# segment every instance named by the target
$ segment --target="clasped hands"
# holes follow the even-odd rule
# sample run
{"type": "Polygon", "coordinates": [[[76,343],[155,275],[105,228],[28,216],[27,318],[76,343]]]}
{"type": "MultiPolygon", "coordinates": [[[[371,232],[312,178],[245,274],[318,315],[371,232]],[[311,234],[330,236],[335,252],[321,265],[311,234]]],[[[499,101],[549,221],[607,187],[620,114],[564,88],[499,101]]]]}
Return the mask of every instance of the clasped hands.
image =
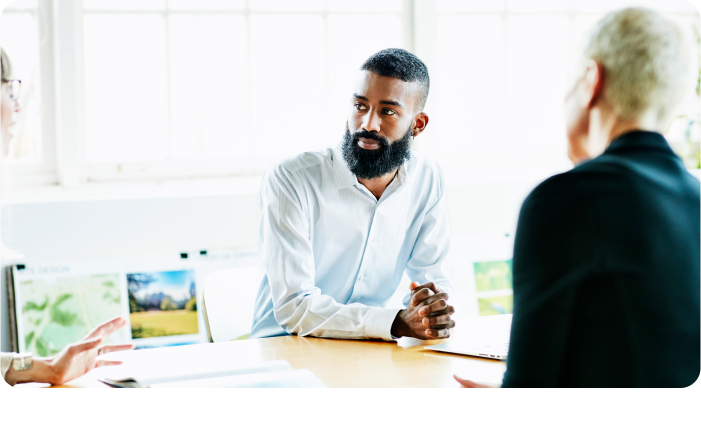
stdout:
{"type": "Polygon", "coordinates": [[[392,336],[399,338],[404,336],[427,340],[428,339],[438,339],[447,338],[451,335],[449,330],[455,326],[455,321],[450,317],[454,312],[454,308],[447,303],[449,296],[433,283],[428,283],[420,286],[416,281],[410,284],[411,296],[407,308],[398,313],[392,325],[391,332],[392,336]]]}

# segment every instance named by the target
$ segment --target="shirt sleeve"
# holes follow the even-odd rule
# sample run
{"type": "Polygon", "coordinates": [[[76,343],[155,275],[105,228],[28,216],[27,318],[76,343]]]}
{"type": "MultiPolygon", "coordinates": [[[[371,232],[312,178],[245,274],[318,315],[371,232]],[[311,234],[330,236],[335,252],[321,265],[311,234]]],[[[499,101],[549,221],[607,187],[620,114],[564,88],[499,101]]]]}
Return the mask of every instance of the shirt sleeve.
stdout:
{"type": "Polygon", "coordinates": [[[12,360],[14,356],[14,354],[10,353],[0,353],[0,369],[2,376],[3,379],[5,379],[5,376],[9,369],[12,362],[12,360]]]}
{"type": "MultiPolygon", "coordinates": [[[[449,297],[455,298],[455,290],[448,277],[449,231],[445,208],[443,176],[439,168],[437,182],[433,189],[437,194],[437,199],[425,215],[416,241],[406,268],[406,274],[412,280],[422,285],[431,282],[444,291],[448,293],[449,297]]],[[[410,297],[410,292],[403,299],[403,304],[407,307],[410,297]]]]}
{"type": "Polygon", "coordinates": [[[379,338],[392,341],[391,326],[400,309],[388,309],[357,304],[340,304],[328,295],[323,295],[315,283],[315,267],[310,234],[310,227],[304,190],[292,173],[280,166],[268,172],[264,179],[261,190],[261,248],[262,260],[270,286],[275,319],[288,333],[306,336],[351,339],[364,339],[379,338]]]}
{"type": "Polygon", "coordinates": [[[507,367],[501,387],[552,387],[559,386],[563,373],[563,365],[567,351],[567,337],[571,335],[569,327],[575,305],[578,286],[594,272],[593,265],[596,261],[596,235],[591,231],[592,223],[587,220],[595,206],[595,201],[585,199],[568,177],[555,177],[535,189],[524,202],[519,217],[514,247],[513,276],[514,307],[507,367]]]}

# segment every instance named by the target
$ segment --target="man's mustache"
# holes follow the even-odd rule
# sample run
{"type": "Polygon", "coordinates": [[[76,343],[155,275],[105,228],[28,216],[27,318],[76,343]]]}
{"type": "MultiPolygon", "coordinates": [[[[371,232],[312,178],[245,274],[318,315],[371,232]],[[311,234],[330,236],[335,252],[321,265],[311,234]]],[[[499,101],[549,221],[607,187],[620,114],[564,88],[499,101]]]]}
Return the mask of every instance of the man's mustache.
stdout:
{"type": "Polygon", "coordinates": [[[383,147],[387,147],[391,144],[388,139],[379,135],[377,132],[373,132],[364,130],[360,130],[353,134],[353,141],[356,142],[361,138],[363,138],[378,141],[383,147]]]}

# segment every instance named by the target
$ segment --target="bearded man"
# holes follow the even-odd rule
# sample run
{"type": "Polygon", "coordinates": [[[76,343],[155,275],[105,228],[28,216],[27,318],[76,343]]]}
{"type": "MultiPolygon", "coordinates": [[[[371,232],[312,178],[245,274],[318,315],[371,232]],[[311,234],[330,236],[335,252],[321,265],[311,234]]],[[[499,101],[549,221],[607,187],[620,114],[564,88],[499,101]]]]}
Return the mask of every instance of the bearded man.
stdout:
{"type": "Polygon", "coordinates": [[[354,90],[350,98],[346,131],[342,142],[334,149],[304,153],[274,166],[264,177],[260,197],[260,255],[264,274],[256,300],[251,338],[293,334],[330,338],[391,340],[406,336],[422,339],[448,338],[455,323],[450,317],[455,310],[447,302],[452,289],[445,270],[449,244],[444,202],[445,186],[440,168],[433,162],[418,156],[410,149],[413,139],[426,128],[430,118],[423,112],[429,89],[429,75],[425,64],[413,54],[400,49],[387,49],[374,54],[360,68],[354,90]],[[383,308],[396,291],[404,272],[412,279],[411,292],[404,299],[404,309],[383,308]]]}

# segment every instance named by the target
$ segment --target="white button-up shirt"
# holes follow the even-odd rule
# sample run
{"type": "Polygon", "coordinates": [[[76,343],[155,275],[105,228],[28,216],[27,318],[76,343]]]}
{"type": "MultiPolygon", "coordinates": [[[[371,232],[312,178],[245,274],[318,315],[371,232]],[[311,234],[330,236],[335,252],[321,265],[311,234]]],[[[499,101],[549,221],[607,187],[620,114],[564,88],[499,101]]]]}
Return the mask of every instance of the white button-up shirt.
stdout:
{"type": "MultiPolygon", "coordinates": [[[[360,339],[377,338],[392,340],[391,327],[399,309],[384,309],[385,305],[395,292],[405,271],[410,279],[421,284],[435,282],[448,292],[454,291],[447,278],[446,264],[449,248],[449,241],[444,202],[445,187],[441,170],[436,163],[412,154],[378,200],[348,169],[339,148],[305,153],[276,165],[264,175],[260,196],[261,213],[259,231],[261,264],[264,276],[257,296],[250,338],[293,334],[332,338],[360,339]]],[[[408,292],[404,299],[405,307],[409,299],[408,292]]]]}

